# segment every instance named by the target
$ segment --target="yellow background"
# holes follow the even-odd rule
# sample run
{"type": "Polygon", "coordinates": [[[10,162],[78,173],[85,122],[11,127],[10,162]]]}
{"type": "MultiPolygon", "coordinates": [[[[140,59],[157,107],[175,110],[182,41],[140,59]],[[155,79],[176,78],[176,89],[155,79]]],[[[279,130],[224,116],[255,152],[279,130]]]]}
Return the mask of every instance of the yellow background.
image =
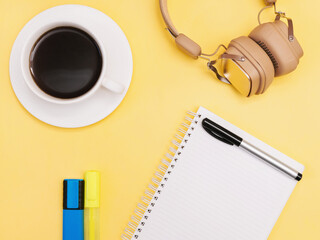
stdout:
{"type": "MultiPolygon", "coordinates": [[[[157,0],[0,0],[0,199],[0,239],[20,240],[61,239],[62,233],[62,179],[67,178],[82,178],[85,171],[92,169],[100,170],[102,175],[101,216],[101,239],[119,240],[123,231],[162,157],[166,152],[175,133],[187,110],[195,110],[201,105],[295,159],[305,165],[304,179],[299,182],[268,239],[304,239],[313,240],[320,238],[320,162],[319,157],[320,137],[320,83],[319,79],[320,33],[320,2],[312,0],[279,0],[278,6],[294,19],[295,33],[304,48],[305,54],[297,70],[289,75],[276,79],[265,94],[248,99],[239,95],[230,87],[215,80],[212,73],[207,71],[205,61],[191,59],[176,49],[172,38],[164,28],[157,0]],[[126,97],[116,111],[99,123],[81,129],[62,129],[42,123],[27,112],[18,101],[11,87],[9,76],[9,58],[12,45],[22,27],[35,15],[46,9],[61,4],[81,4],[93,7],[107,14],[118,23],[125,33],[132,47],[134,66],[132,83],[126,97]]],[[[178,29],[198,41],[206,52],[213,51],[219,43],[227,44],[232,38],[249,33],[257,24],[256,16],[263,4],[263,0],[195,0],[184,1],[170,0],[169,5],[170,13],[178,29]]],[[[264,20],[274,18],[270,12],[264,14],[264,20]]]]}

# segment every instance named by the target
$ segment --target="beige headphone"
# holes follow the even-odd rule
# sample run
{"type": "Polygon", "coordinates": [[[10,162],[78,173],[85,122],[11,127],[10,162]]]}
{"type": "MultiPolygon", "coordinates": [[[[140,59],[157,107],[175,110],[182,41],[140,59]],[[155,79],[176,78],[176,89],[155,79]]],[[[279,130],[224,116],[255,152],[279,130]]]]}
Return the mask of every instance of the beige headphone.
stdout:
{"type": "Polygon", "coordinates": [[[242,36],[232,40],[227,49],[222,43],[213,54],[204,54],[198,44],[185,35],[179,32],[174,26],[170,18],[167,7],[167,0],[160,0],[160,7],[163,18],[168,30],[175,39],[177,46],[187,54],[196,59],[200,57],[208,60],[208,66],[216,75],[218,79],[226,83],[232,84],[241,94],[247,97],[264,93],[271,83],[274,77],[283,75],[291,72],[296,69],[300,59],[303,55],[303,51],[294,34],[292,20],[286,17],[285,13],[276,11],[275,0],[265,0],[266,6],[260,11],[258,16],[259,24],[248,36],[242,36]],[[276,17],[274,22],[260,23],[260,15],[263,10],[270,7],[274,7],[276,17]],[[226,51],[215,60],[211,61],[209,57],[215,55],[218,51],[220,47],[224,47],[226,51]],[[279,19],[281,18],[287,19],[288,25],[279,19]],[[218,73],[223,71],[223,74],[218,73]],[[218,59],[220,64],[218,66],[218,59]]]}

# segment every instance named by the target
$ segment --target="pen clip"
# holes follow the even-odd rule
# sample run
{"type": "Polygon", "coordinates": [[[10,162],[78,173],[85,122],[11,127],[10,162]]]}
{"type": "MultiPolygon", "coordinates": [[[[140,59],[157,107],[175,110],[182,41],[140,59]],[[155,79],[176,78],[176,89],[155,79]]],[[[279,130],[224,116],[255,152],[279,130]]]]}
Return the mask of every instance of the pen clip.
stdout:
{"type": "Polygon", "coordinates": [[[229,141],[223,137],[215,133],[211,130],[205,126],[203,126],[204,130],[212,136],[217,139],[225,143],[231,145],[235,145],[230,141],[229,141]]]}

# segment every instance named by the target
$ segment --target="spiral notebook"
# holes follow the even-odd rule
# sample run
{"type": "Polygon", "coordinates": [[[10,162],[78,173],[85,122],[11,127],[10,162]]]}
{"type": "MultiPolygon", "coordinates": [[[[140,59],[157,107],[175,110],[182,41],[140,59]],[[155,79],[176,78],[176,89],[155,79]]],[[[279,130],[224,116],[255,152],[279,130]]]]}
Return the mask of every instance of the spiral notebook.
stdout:
{"type": "Polygon", "coordinates": [[[200,107],[197,113],[190,113],[172,144],[170,151],[163,160],[153,179],[130,221],[122,237],[123,240],[135,239],[144,240],[214,240],[256,240],[267,239],[283,208],[297,183],[297,181],[287,175],[237,147],[231,146],[217,140],[208,134],[201,126],[202,119],[207,118],[237,134],[266,152],[282,161],[289,166],[303,173],[304,166],[236,127],[204,108],[200,107]]]}

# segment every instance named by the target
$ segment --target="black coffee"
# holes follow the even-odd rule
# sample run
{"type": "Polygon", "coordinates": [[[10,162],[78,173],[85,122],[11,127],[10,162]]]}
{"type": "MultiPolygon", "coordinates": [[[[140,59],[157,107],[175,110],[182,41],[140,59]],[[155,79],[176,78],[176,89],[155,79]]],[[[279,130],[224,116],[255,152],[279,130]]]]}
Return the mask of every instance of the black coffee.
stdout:
{"type": "Polygon", "coordinates": [[[30,55],[30,68],[31,74],[35,82],[42,91],[54,97],[66,99],[80,96],[89,91],[96,83],[100,75],[102,67],[102,58],[100,50],[94,39],[85,32],[79,29],[71,27],[60,27],[51,30],[42,35],[35,44],[30,55]]]}

